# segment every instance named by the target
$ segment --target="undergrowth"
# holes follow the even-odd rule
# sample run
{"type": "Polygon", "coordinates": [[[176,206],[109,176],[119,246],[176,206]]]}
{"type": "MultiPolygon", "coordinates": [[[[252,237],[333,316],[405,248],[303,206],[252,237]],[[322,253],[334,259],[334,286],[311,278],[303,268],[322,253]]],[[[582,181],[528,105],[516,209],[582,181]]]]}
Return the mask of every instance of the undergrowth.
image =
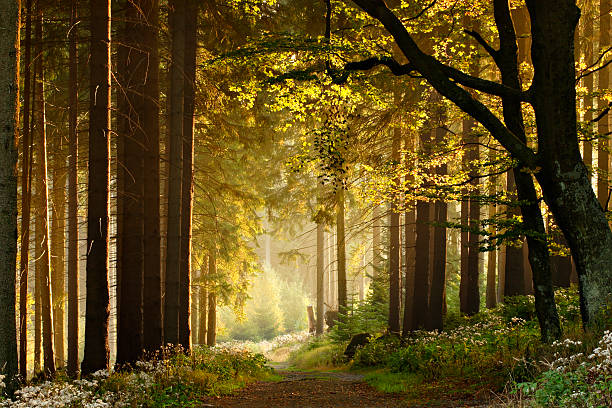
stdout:
{"type": "Polygon", "coordinates": [[[15,400],[0,400],[0,407],[19,408],[41,406],[58,408],[71,407],[94,408],[143,406],[148,407],[201,407],[206,396],[227,394],[255,380],[273,378],[272,371],[265,366],[266,359],[263,355],[237,349],[221,348],[195,347],[189,354],[179,349],[166,349],[146,361],[137,362],[135,367],[109,372],[104,370],[96,372],[89,378],[72,381],[58,374],[54,380],[26,386],[17,391],[15,400]]]}
{"type": "Polygon", "coordinates": [[[550,344],[542,344],[535,312],[533,295],[507,298],[504,304],[471,317],[450,314],[446,316],[444,331],[415,331],[406,339],[380,331],[372,332],[373,340],[358,348],[353,359],[349,361],[342,354],[351,337],[369,327],[384,327],[384,305],[370,300],[351,309],[325,337],[312,340],[292,355],[294,366],[304,369],[345,365],[351,369],[365,371],[367,383],[384,392],[404,392],[419,400],[422,395],[426,400],[443,393],[453,398],[501,395],[511,403],[521,400],[520,406],[612,407],[612,336],[611,332],[596,331],[584,332],[581,326],[577,289],[557,290],[556,299],[564,333],[564,340],[550,344]],[[359,322],[365,315],[369,318],[368,322],[359,322]]]}

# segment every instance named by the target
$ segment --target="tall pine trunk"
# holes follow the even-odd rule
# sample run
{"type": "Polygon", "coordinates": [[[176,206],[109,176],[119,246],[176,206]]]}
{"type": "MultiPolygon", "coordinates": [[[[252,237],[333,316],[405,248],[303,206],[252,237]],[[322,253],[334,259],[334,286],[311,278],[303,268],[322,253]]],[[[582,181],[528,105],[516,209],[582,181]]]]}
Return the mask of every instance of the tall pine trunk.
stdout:
{"type": "MultiPolygon", "coordinates": [[[[422,329],[427,327],[427,317],[429,314],[430,272],[430,237],[431,239],[430,227],[431,217],[430,219],[431,205],[428,201],[418,200],[416,206],[416,235],[415,250],[416,254],[415,273],[414,301],[413,310],[413,321],[414,329],[422,329]]],[[[429,132],[423,130],[420,136],[420,149],[426,153],[430,141],[429,132]]]]}
{"type": "Polygon", "coordinates": [[[208,298],[207,332],[206,343],[209,346],[214,346],[216,342],[216,299],[215,286],[213,280],[215,277],[217,272],[216,257],[216,248],[213,248],[209,255],[208,276],[209,278],[207,282],[208,298]]]}
{"type": "Polygon", "coordinates": [[[52,143],[53,149],[53,168],[52,173],[53,189],[51,193],[52,213],[51,236],[51,274],[53,327],[55,352],[55,365],[62,368],[65,364],[64,345],[65,335],[64,331],[65,271],[65,233],[66,179],[66,157],[64,144],[61,136],[56,135],[52,143]]]}
{"type": "Polygon", "coordinates": [[[40,290],[40,316],[42,324],[43,367],[45,375],[53,373],[55,369],[53,342],[52,308],[50,280],[50,253],[49,230],[47,153],[44,83],[44,76],[42,46],[43,17],[39,2],[37,5],[35,32],[37,57],[35,67],[37,73],[36,90],[37,94],[35,116],[36,127],[35,144],[37,151],[37,174],[38,217],[40,224],[40,234],[41,240],[36,242],[40,247],[40,256],[37,261],[40,269],[38,282],[40,290]]]}
{"type": "Polygon", "coordinates": [[[344,187],[340,185],[336,194],[337,204],[336,225],[337,229],[336,233],[337,265],[338,270],[337,277],[337,301],[339,316],[347,312],[347,286],[346,263],[346,246],[345,223],[345,200],[344,187]]]}
{"type": "Polygon", "coordinates": [[[192,216],[193,210],[194,136],[195,95],[196,89],[196,62],[197,40],[197,18],[198,8],[194,0],[186,0],[184,35],[185,40],[184,51],[185,55],[184,76],[184,100],[183,141],[182,155],[183,165],[181,195],[181,230],[180,261],[180,277],[179,342],[185,349],[190,349],[190,326],[189,322],[191,277],[192,216]]]}
{"type": "Polygon", "coordinates": [[[199,323],[198,332],[198,344],[203,345],[207,344],[207,326],[208,304],[207,275],[208,274],[209,260],[207,254],[203,259],[200,269],[199,294],[199,315],[198,319],[199,323]]]}
{"type": "Polygon", "coordinates": [[[99,370],[109,368],[108,324],[110,311],[108,278],[109,220],[110,146],[110,0],[90,0],[90,28],[91,32],[90,47],[90,84],[89,131],[89,165],[87,231],[86,300],[84,357],[81,367],[82,375],[88,375],[99,370]]]}
{"type": "Polygon", "coordinates": [[[185,24],[185,0],[170,0],[171,51],[169,113],[169,179],[166,258],[164,316],[164,343],[175,345],[179,343],[180,275],[181,231],[181,215],[183,152],[183,123],[184,115],[183,104],[184,98],[185,24]]]}
{"type": "Polygon", "coordinates": [[[16,296],[15,290],[16,280],[17,230],[17,146],[19,115],[19,49],[20,1],[9,0],[0,2],[0,93],[2,100],[0,104],[0,120],[2,124],[0,132],[0,236],[0,289],[0,366],[7,377],[5,382],[10,393],[16,388],[18,367],[16,322],[15,320],[16,312],[15,308],[16,296]]]}
{"type": "Polygon", "coordinates": [[[143,315],[145,316],[143,323],[143,348],[148,351],[156,351],[163,345],[161,282],[160,213],[160,162],[159,95],[159,55],[158,46],[159,14],[159,0],[148,0],[143,2],[142,9],[147,23],[142,28],[145,33],[142,44],[148,59],[148,68],[144,90],[142,125],[145,139],[144,144],[145,153],[144,162],[145,175],[144,184],[144,233],[143,250],[145,254],[144,261],[143,315]]]}
{"type": "Polygon", "coordinates": [[[79,243],[78,218],[78,131],[77,126],[78,110],[78,84],[77,80],[78,66],[77,43],[77,0],[71,0],[71,9],[69,41],[69,154],[68,181],[68,305],[68,349],[67,372],[70,377],[75,379],[78,375],[79,349],[79,243]]]}
{"type": "MultiPolygon", "coordinates": [[[[398,208],[397,201],[400,197],[395,197],[392,202],[391,206],[389,232],[390,236],[389,247],[389,306],[388,323],[389,331],[393,333],[400,333],[400,299],[401,295],[400,284],[401,267],[400,260],[401,247],[400,236],[400,215],[398,208]]],[[[399,164],[400,160],[401,134],[401,129],[395,126],[392,131],[391,160],[395,163],[399,164]]],[[[398,176],[393,183],[398,191],[401,181],[398,176]]],[[[399,98],[396,92],[395,98],[396,102],[399,98]]]]}
{"type": "MultiPolygon", "coordinates": [[[[437,200],[434,204],[434,220],[435,224],[433,230],[433,259],[430,296],[429,305],[429,318],[426,327],[431,330],[442,330],[445,305],[445,299],[446,269],[447,256],[446,240],[447,234],[444,225],[447,221],[447,204],[442,200],[437,200]]],[[[443,127],[443,115],[438,126],[434,131],[436,144],[441,144],[444,139],[446,131],[443,127]]],[[[436,170],[437,175],[443,176],[448,173],[448,164],[440,164],[436,170]]],[[[468,301],[472,301],[473,294],[468,292],[468,301]]]]}
{"type": "Polygon", "coordinates": [[[143,80],[148,74],[148,52],[143,48],[143,43],[149,34],[147,17],[144,13],[145,1],[125,1],[124,23],[121,29],[121,45],[118,54],[118,62],[117,75],[121,88],[117,93],[119,114],[118,121],[118,136],[121,140],[120,163],[117,167],[120,200],[118,204],[120,216],[118,220],[118,233],[122,242],[118,247],[119,256],[118,261],[118,282],[120,294],[118,298],[117,363],[120,365],[133,363],[139,359],[143,350],[143,317],[144,241],[144,189],[145,175],[144,171],[145,139],[143,124],[148,118],[144,118],[145,104],[145,85],[143,80]]]}
{"type": "Polygon", "coordinates": [[[324,330],[324,224],[320,221],[318,221],[316,229],[316,302],[317,306],[316,313],[316,335],[322,335],[324,330]]]}
{"type": "Polygon", "coordinates": [[[27,298],[28,290],[29,258],[31,207],[32,151],[32,138],[30,130],[30,122],[31,80],[32,76],[31,69],[31,0],[27,0],[25,9],[26,17],[24,46],[25,50],[23,108],[22,177],[21,181],[22,199],[22,212],[19,280],[20,284],[19,329],[19,372],[22,379],[27,379],[27,298]]]}

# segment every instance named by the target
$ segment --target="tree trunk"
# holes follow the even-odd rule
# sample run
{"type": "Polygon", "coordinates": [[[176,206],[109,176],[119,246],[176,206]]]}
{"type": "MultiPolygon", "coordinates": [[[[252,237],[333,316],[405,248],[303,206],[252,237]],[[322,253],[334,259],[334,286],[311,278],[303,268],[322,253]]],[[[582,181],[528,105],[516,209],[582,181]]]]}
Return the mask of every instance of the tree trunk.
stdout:
{"type": "MultiPolygon", "coordinates": [[[[539,147],[543,168],[536,176],[542,187],[544,198],[566,238],[575,260],[581,293],[581,311],[584,324],[588,326],[593,320],[597,320],[601,311],[605,306],[612,287],[612,234],[604,212],[591,187],[587,170],[581,158],[577,141],[573,42],[574,32],[580,12],[572,1],[563,1],[551,13],[546,5],[530,0],[527,4],[532,21],[534,76],[534,107],[538,132],[539,147]]],[[[534,282],[537,294],[538,284],[534,282]]]]}
{"type": "Polygon", "coordinates": [[[19,329],[19,372],[22,379],[27,379],[27,305],[29,262],[31,202],[32,150],[32,137],[30,131],[30,118],[31,76],[31,0],[27,0],[25,10],[26,14],[25,35],[24,43],[25,53],[24,75],[23,112],[22,175],[21,185],[22,195],[22,212],[19,280],[20,284],[19,329]]]}
{"type": "Polygon", "coordinates": [[[189,302],[191,298],[190,291],[191,283],[191,253],[193,198],[194,144],[194,117],[196,82],[197,15],[198,9],[194,0],[186,0],[185,29],[185,37],[184,96],[184,110],[182,160],[183,158],[182,186],[181,190],[182,198],[181,208],[180,283],[179,338],[179,342],[185,350],[190,350],[189,302]]]}
{"type": "Polygon", "coordinates": [[[37,193],[40,201],[38,206],[40,225],[40,231],[42,240],[37,242],[41,250],[41,255],[38,261],[40,268],[39,282],[40,288],[40,313],[42,324],[43,366],[45,375],[52,374],[55,370],[53,343],[53,332],[50,278],[50,253],[49,230],[48,193],[47,149],[46,128],[43,61],[42,50],[42,11],[37,3],[37,17],[35,29],[36,45],[36,53],[37,57],[35,67],[37,74],[36,91],[38,95],[35,120],[36,124],[37,136],[35,145],[37,149],[38,162],[37,193]]]}
{"type": "MultiPolygon", "coordinates": [[[[509,175],[508,181],[514,180],[516,183],[518,198],[521,203],[520,207],[525,228],[530,231],[527,235],[529,254],[529,260],[531,264],[535,299],[536,312],[538,316],[542,338],[546,343],[561,337],[561,330],[552,287],[548,246],[546,241],[544,224],[532,176],[518,168],[514,168],[509,175]]],[[[497,63],[502,75],[502,83],[517,89],[521,89],[516,56],[517,44],[508,4],[502,0],[495,0],[495,16],[504,52],[499,55],[497,63]]],[[[525,132],[520,101],[505,97],[502,101],[504,120],[509,129],[522,141],[527,142],[525,132]]],[[[509,274],[517,271],[508,270],[508,257],[520,255],[511,253],[507,247],[506,260],[505,279],[506,283],[505,296],[519,293],[508,292],[509,287],[508,282],[509,274]]],[[[524,273],[520,273],[523,280],[523,291],[525,290],[524,273]]]]}
{"type": "Polygon", "coordinates": [[[53,185],[52,196],[51,255],[51,274],[54,342],[55,348],[55,365],[62,368],[65,364],[64,347],[64,309],[65,293],[64,289],[65,285],[65,259],[64,255],[65,245],[65,213],[66,197],[65,193],[66,179],[66,157],[64,144],[61,136],[57,136],[52,144],[54,148],[54,164],[52,174],[53,185]]]}
{"type": "Polygon", "coordinates": [[[200,270],[199,306],[199,311],[198,344],[203,345],[207,344],[207,325],[208,303],[207,278],[209,262],[208,256],[204,256],[200,270]]]}
{"type": "MultiPolygon", "coordinates": [[[[470,201],[468,195],[468,191],[464,190],[463,198],[461,202],[461,222],[462,228],[460,234],[460,285],[459,290],[460,312],[463,314],[468,314],[467,291],[469,285],[468,270],[469,248],[469,232],[467,228],[469,225],[469,211],[470,201]]],[[[464,156],[464,162],[467,168],[467,153],[464,156]]]]}
{"type": "Polygon", "coordinates": [[[143,322],[143,346],[145,350],[153,352],[159,349],[163,343],[163,329],[161,287],[160,211],[160,191],[159,100],[159,60],[158,41],[159,19],[159,0],[148,0],[143,2],[142,9],[147,23],[140,27],[144,33],[142,45],[147,53],[148,67],[144,89],[143,114],[142,126],[145,139],[144,144],[145,153],[144,160],[144,228],[144,266],[143,313],[146,317],[143,322]]]}
{"type": "MultiPolygon", "coordinates": [[[[570,279],[572,271],[572,266],[571,257],[559,255],[550,256],[552,281],[553,286],[568,288],[570,287],[570,279]]],[[[552,236],[552,240],[558,245],[565,247],[567,243],[560,232],[556,231],[551,231],[553,221],[550,216],[548,222],[548,235],[552,236]]]]}
{"type": "Polygon", "coordinates": [[[316,262],[316,317],[316,335],[322,335],[324,331],[324,226],[322,222],[317,222],[316,239],[317,250],[316,255],[317,257],[316,262]]]}
{"type": "Polygon", "coordinates": [[[77,120],[79,111],[78,106],[78,87],[77,72],[78,68],[77,39],[77,0],[71,0],[71,10],[69,40],[69,158],[68,181],[68,351],[67,372],[70,378],[78,378],[79,348],[79,253],[78,208],[78,137],[77,120]]]}
{"type": "Polygon", "coordinates": [[[147,78],[149,62],[144,42],[150,31],[145,13],[146,1],[125,1],[124,25],[121,29],[121,44],[118,54],[117,76],[122,89],[117,93],[119,115],[118,120],[118,136],[121,140],[120,164],[118,168],[119,205],[118,233],[121,238],[118,263],[120,272],[118,279],[121,294],[118,298],[117,363],[121,365],[134,363],[140,358],[143,350],[143,309],[144,263],[145,256],[144,249],[144,185],[145,181],[144,164],[145,152],[143,148],[147,137],[144,133],[145,109],[145,84],[142,78],[147,78]]]}
{"type": "MultiPolygon", "coordinates": [[[[461,217],[468,219],[469,231],[467,235],[467,242],[465,266],[466,267],[465,279],[463,294],[463,303],[462,313],[471,316],[477,314],[480,310],[479,248],[479,233],[480,205],[478,198],[480,193],[477,184],[477,171],[470,167],[469,174],[472,179],[471,183],[474,187],[471,193],[466,210],[468,211],[467,217],[461,217]]],[[[479,159],[478,136],[475,132],[475,121],[470,118],[463,121],[464,140],[468,143],[468,149],[466,155],[468,163],[476,163],[479,159]]],[[[464,263],[464,252],[462,246],[462,267],[464,263]]],[[[472,69],[472,73],[476,73],[478,69],[472,69]]],[[[462,211],[465,210],[462,203],[462,211]]]]}
{"type": "Polygon", "coordinates": [[[88,375],[99,370],[109,368],[108,324],[110,311],[108,278],[109,220],[110,142],[110,0],[90,0],[91,57],[89,62],[90,72],[89,165],[87,231],[86,301],[84,357],[81,367],[82,375],[88,375]]]}
{"type": "MultiPolygon", "coordinates": [[[[427,327],[427,317],[429,313],[430,272],[430,220],[431,203],[424,201],[417,201],[416,208],[416,237],[415,250],[416,254],[415,275],[414,303],[413,310],[413,323],[415,329],[421,329],[427,327]]],[[[429,134],[423,131],[421,134],[421,150],[426,151],[429,140],[429,134]]]]}
{"type": "Polygon", "coordinates": [[[193,275],[191,282],[191,294],[190,317],[190,325],[191,329],[190,336],[190,341],[192,345],[197,344],[198,342],[198,331],[199,327],[198,323],[199,313],[199,299],[200,301],[199,292],[199,282],[201,279],[197,270],[194,270],[193,275]]]}
{"type": "MultiPolygon", "coordinates": [[[[389,304],[388,325],[390,333],[400,333],[400,298],[401,294],[400,285],[400,276],[401,272],[400,255],[401,250],[400,235],[400,215],[397,204],[398,197],[394,197],[391,205],[389,231],[390,236],[389,247],[389,304]]],[[[400,163],[401,133],[401,129],[397,126],[393,128],[392,140],[391,159],[394,163],[400,163]]],[[[396,191],[399,191],[401,181],[398,176],[393,182],[396,187],[396,191]]],[[[398,104],[399,97],[396,92],[394,98],[398,104]]]]}
{"type": "Polygon", "coordinates": [[[185,16],[185,0],[173,0],[169,2],[170,8],[171,35],[172,49],[170,73],[169,137],[170,141],[169,152],[169,178],[166,261],[164,315],[164,343],[169,344],[179,344],[179,339],[180,279],[181,227],[182,172],[183,168],[183,121],[184,117],[183,102],[184,98],[185,16]]]}
{"type": "MultiPolygon", "coordinates": [[[[207,328],[206,344],[209,346],[214,346],[216,342],[216,296],[214,283],[209,279],[208,282],[208,305],[207,328]]],[[[217,272],[216,265],[216,254],[215,256],[216,249],[213,249],[209,255],[208,275],[210,279],[215,277],[217,272]]]]}
{"type": "Polygon", "coordinates": [[[379,205],[374,205],[372,212],[372,245],[373,249],[372,256],[372,277],[375,282],[377,277],[380,271],[381,265],[381,257],[380,253],[381,243],[381,226],[380,222],[381,218],[380,209],[379,205]]]}
{"type": "MultiPolygon", "coordinates": [[[[486,298],[486,307],[489,309],[494,308],[497,304],[497,291],[496,280],[497,258],[497,249],[494,248],[488,252],[487,265],[487,275],[486,298]]],[[[488,192],[489,196],[494,196],[497,191],[496,182],[497,184],[497,177],[490,177],[489,182],[489,187],[488,192]]],[[[488,207],[488,215],[489,219],[493,219],[496,215],[497,209],[495,203],[490,203],[488,207]]],[[[493,235],[497,233],[495,225],[490,225],[489,232],[493,235]]],[[[495,154],[492,149],[489,154],[489,159],[494,161],[495,154]]]]}
{"type": "Polygon", "coordinates": [[[15,319],[16,313],[15,307],[16,299],[15,287],[16,283],[17,227],[17,149],[19,115],[19,53],[20,1],[3,1],[0,5],[0,92],[2,98],[0,105],[0,121],[2,125],[0,133],[0,210],[0,273],[0,364],[3,374],[7,376],[5,380],[7,390],[11,395],[17,384],[18,364],[16,323],[15,319]]]}
{"type": "Polygon", "coordinates": [[[415,286],[416,240],[416,212],[413,203],[408,203],[410,210],[405,212],[404,219],[405,251],[406,257],[405,264],[404,297],[404,308],[402,336],[407,336],[410,331],[414,330],[413,314],[415,290],[415,286]]]}
{"type": "Polygon", "coordinates": [[[341,316],[347,312],[347,281],[346,268],[345,215],[345,199],[344,188],[342,185],[338,187],[337,196],[337,234],[337,238],[336,242],[338,266],[337,283],[337,297],[339,316],[341,316]]]}
{"type": "MultiPolygon", "coordinates": [[[[443,318],[445,298],[446,268],[447,259],[446,252],[446,229],[443,225],[447,222],[447,203],[441,200],[437,200],[434,204],[434,220],[436,224],[433,229],[433,263],[431,283],[431,289],[429,305],[429,320],[426,327],[430,330],[443,330],[443,318]]],[[[442,144],[446,131],[443,127],[444,118],[442,117],[438,126],[434,131],[436,144],[442,144]]],[[[447,175],[448,169],[447,164],[442,164],[436,169],[436,173],[441,176],[447,175]]],[[[471,311],[474,293],[470,290],[466,293],[471,311]]],[[[473,285],[473,277],[469,274],[470,289],[473,285]]],[[[478,293],[477,278],[476,276],[476,296],[478,293]]],[[[478,295],[476,299],[479,301],[478,295]]]]}

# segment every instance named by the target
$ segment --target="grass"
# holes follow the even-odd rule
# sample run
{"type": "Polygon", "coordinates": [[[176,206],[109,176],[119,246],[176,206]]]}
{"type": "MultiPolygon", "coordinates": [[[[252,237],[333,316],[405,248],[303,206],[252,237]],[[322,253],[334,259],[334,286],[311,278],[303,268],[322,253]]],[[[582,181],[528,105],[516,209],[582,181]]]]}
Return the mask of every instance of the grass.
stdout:
{"type": "Polygon", "coordinates": [[[308,344],[304,347],[292,353],[289,358],[290,364],[297,369],[308,370],[330,370],[342,365],[342,359],[345,346],[342,344],[336,344],[328,340],[321,341],[317,340],[308,344]]]}

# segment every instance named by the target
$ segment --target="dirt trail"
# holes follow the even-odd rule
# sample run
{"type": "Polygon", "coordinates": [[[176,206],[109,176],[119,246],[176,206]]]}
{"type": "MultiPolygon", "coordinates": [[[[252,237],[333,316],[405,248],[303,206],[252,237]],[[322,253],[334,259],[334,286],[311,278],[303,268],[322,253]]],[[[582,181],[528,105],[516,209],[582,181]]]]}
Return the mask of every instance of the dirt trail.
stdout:
{"type": "Polygon", "coordinates": [[[269,364],[284,379],[273,382],[258,382],[252,384],[232,395],[218,398],[209,398],[202,407],[232,408],[236,407],[253,408],[333,408],[337,407],[348,408],[392,407],[397,408],[408,407],[412,408],[429,407],[445,408],[456,407],[487,407],[491,405],[474,402],[466,402],[446,400],[440,395],[432,397],[443,398],[429,404],[416,404],[407,400],[406,395],[381,393],[365,383],[362,375],[346,372],[313,371],[309,372],[291,370],[287,362],[273,362],[269,364]]]}
{"type": "Polygon", "coordinates": [[[216,407],[231,408],[235,407],[264,408],[280,408],[284,407],[315,408],[340,407],[347,408],[390,407],[413,407],[404,400],[405,396],[380,393],[364,383],[361,375],[339,372],[305,372],[288,370],[285,363],[274,363],[273,367],[278,374],[284,377],[281,381],[271,382],[259,382],[251,384],[244,389],[232,395],[210,400],[203,407],[216,407]]]}

